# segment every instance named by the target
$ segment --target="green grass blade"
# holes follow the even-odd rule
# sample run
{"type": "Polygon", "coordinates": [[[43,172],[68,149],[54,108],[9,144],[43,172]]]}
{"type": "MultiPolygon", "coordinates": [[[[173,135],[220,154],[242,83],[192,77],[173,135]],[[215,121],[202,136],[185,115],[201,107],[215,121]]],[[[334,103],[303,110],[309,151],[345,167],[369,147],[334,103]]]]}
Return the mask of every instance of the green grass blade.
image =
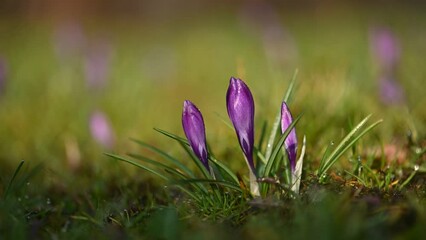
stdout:
{"type": "Polygon", "coordinates": [[[160,168],[163,168],[173,172],[179,173],[182,176],[186,178],[188,178],[188,176],[187,176],[173,168],[162,163],[151,159],[138,154],[128,153],[127,155],[131,157],[145,162],[156,166],[160,168]]]}
{"type": "MultiPolygon", "coordinates": [[[[325,161],[329,155],[329,152],[333,143],[331,142],[332,143],[328,144],[325,150],[322,159],[321,157],[320,165],[318,166],[320,166],[319,170],[325,163],[325,161]]],[[[319,171],[318,169],[317,173],[318,175],[318,171],[319,171]]]]}
{"type": "Polygon", "coordinates": [[[134,142],[156,153],[163,157],[163,158],[176,166],[187,174],[191,177],[194,177],[194,173],[188,168],[178,160],[165,152],[164,151],[153,146],[142,141],[134,139],[130,139],[134,142]]]}
{"type": "Polygon", "coordinates": [[[168,137],[178,141],[179,142],[183,143],[189,146],[189,145],[188,141],[184,138],[180,137],[176,135],[161,129],[155,128],[154,129],[154,130],[168,137]]]}
{"type": "Polygon", "coordinates": [[[295,84],[298,74],[298,69],[295,69],[294,73],[293,74],[292,78],[290,82],[290,84],[286,92],[285,96],[283,100],[286,102],[287,102],[291,99],[290,98],[294,91],[295,84]]]}
{"type": "MultiPolygon", "coordinates": [[[[172,181],[174,181],[163,174],[162,174],[148,167],[142,165],[134,161],[117,155],[106,153],[104,154],[115,159],[121,161],[125,162],[140,168],[149,172],[160,177],[161,178],[169,182],[172,181]]],[[[191,191],[183,187],[178,185],[177,187],[194,199],[194,200],[199,201],[200,201],[199,197],[198,197],[192,193],[191,192],[191,191]]]]}
{"type": "Polygon", "coordinates": [[[234,130],[234,128],[232,124],[230,123],[228,119],[219,114],[220,113],[215,112],[216,116],[229,128],[233,130],[234,130]]]}
{"type": "Polygon", "coordinates": [[[338,154],[338,153],[350,139],[368,120],[371,116],[371,114],[365,118],[349,133],[345,136],[345,137],[334,150],[329,156],[323,163],[323,165],[320,165],[319,170],[319,176],[325,172],[324,170],[326,167],[326,166],[330,164],[330,160],[334,159],[336,154],[338,154]]]}
{"type": "Polygon", "coordinates": [[[318,176],[322,179],[324,175],[339,158],[354,144],[362,137],[367,133],[373,129],[375,127],[383,121],[381,120],[380,120],[374,123],[369,126],[357,136],[355,138],[354,136],[366,122],[370,117],[372,115],[369,115],[362,121],[347,135],[330,155],[325,162],[323,166],[320,166],[320,170],[318,172],[318,176]],[[354,137],[353,139],[351,138],[354,137]]]}
{"type": "Polygon", "coordinates": [[[145,170],[160,177],[161,178],[168,181],[170,180],[168,177],[163,174],[160,173],[148,167],[142,165],[134,161],[117,155],[108,153],[105,153],[105,155],[106,155],[120,161],[126,162],[130,164],[145,170]]]}
{"type": "Polygon", "coordinates": [[[200,170],[204,176],[206,178],[211,179],[212,177],[210,174],[199,159],[198,159],[190,148],[187,140],[169,132],[156,128],[154,128],[154,130],[175,140],[179,142],[181,146],[188,154],[196,165],[200,170]]]}
{"type": "Polygon", "coordinates": [[[270,158],[269,158],[263,174],[263,177],[269,177],[271,174],[272,167],[275,165],[275,161],[279,158],[277,158],[278,154],[282,148],[286,139],[290,132],[295,126],[301,118],[303,114],[300,114],[299,116],[295,118],[291,124],[289,126],[286,131],[282,134],[277,143],[274,147],[271,155],[270,158]]]}
{"type": "Polygon", "coordinates": [[[259,163],[258,161],[258,165],[257,167],[261,166],[262,165],[266,165],[267,161],[265,157],[262,153],[258,148],[254,147],[254,153],[260,161],[259,163]]]}
{"type": "MultiPolygon", "coordinates": [[[[340,150],[332,161],[330,161],[330,164],[333,165],[337,160],[363,136],[370,131],[375,127],[383,121],[381,120],[378,121],[374,123],[369,126],[357,136],[355,137],[340,150]]],[[[327,166],[328,170],[331,166],[327,166]]]]}
{"type": "Polygon", "coordinates": [[[358,180],[358,182],[360,182],[363,186],[368,187],[369,187],[366,183],[361,177],[357,176],[354,174],[348,171],[344,170],[345,173],[358,180]]]}
{"type": "MultiPolygon", "coordinates": [[[[271,132],[268,139],[267,146],[265,154],[265,159],[269,159],[272,153],[273,145],[275,141],[275,140],[281,120],[281,106],[280,104],[280,108],[274,120],[274,122],[272,126],[271,132]]],[[[284,96],[283,101],[288,102],[288,101],[294,90],[295,82],[297,77],[298,71],[298,69],[296,69],[293,75],[292,79],[288,88],[285,95],[284,96]]]]}
{"type": "Polygon", "coordinates": [[[182,142],[180,142],[180,144],[181,146],[190,157],[206,179],[212,179],[212,177],[209,172],[198,158],[193,152],[190,148],[189,146],[182,142]]]}
{"type": "MultiPolygon", "coordinates": [[[[179,177],[183,179],[186,179],[195,178],[195,176],[187,176],[173,168],[162,163],[148,158],[137,154],[131,154],[130,152],[129,156],[134,158],[145,162],[156,166],[162,168],[167,172],[179,177]]],[[[197,186],[203,190],[203,191],[207,191],[207,189],[203,186],[201,185],[197,186]]]]}
{"type": "Polygon", "coordinates": [[[261,150],[262,148],[263,143],[265,139],[267,126],[267,121],[264,121],[263,125],[262,123],[262,126],[259,139],[257,147],[257,149],[261,150]]]}
{"type": "Polygon", "coordinates": [[[414,170],[404,182],[399,186],[399,190],[402,190],[413,178],[417,172],[418,170],[418,166],[416,166],[415,165],[414,170]]]}
{"type": "Polygon", "coordinates": [[[218,168],[222,170],[237,184],[239,184],[239,182],[237,176],[225,165],[219,161],[215,158],[211,156],[209,156],[209,160],[215,164],[218,168]]]}
{"type": "Polygon", "coordinates": [[[367,171],[370,175],[371,177],[372,175],[373,179],[379,187],[380,189],[380,187],[382,184],[382,183],[378,177],[377,173],[374,172],[369,166],[365,165],[361,165],[365,171],[367,171]]]}
{"type": "Polygon", "coordinates": [[[186,180],[182,180],[178,182],[185,183],[193,183],[197,182],[202,183],[216,184],[220,186],[226,187],[237,191],[242,193],[243,191],[239,186],[234,184],[230,182],[224,181],[220,181],[212,179],[190,179],[186,180]]]}
{"type": "Polygon", "coordinates": [[[19,164],[15,171],[14,172],[14,173],[12,177],[7,186],[3,196],[5,200],[8,196],[9,192],[16,177],[20,171],[24,163],[23,159],[19,164]]]}

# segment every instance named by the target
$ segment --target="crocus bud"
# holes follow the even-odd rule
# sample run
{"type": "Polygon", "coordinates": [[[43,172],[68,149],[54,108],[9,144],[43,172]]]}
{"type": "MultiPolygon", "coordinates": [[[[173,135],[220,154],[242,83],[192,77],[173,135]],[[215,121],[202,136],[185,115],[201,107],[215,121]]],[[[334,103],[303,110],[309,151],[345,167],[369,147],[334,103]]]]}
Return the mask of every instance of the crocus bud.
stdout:
{"type": "MultiPolygon", "coordinates": [[[[296,164],[297,146],[297,140],[295,128],[293,128],[290,132],[286,139],[284,143],[285,147],[289,160],[292,173],[295,171],[296,164]]],[[[282,103],[281,114],[281,125],[282,133],[284,133],[287,129],[289,125],[293,122],[293,119],[289,109],[286,103],[284,102],[282,103]]]]}
{"type": "Polygon", "coordinates": [[[207,150],[206,143],[205,127],[203,118],[201,113],[197,107],[190,101],[186,100],[183,107],[182,120],[183,129],[191,147],[196,156],[199,158],[208,171],[209,169],[208,158],[208,154],[207,150]]]}
{"type": "Polygon", "coordinates": [[[231,77],[229,87],[227,93],[227,108],[228,114],[232,122],[236,132],[239,142],[245,156],[248,165],[253,174],[255,173],[255,169],[253,161],[254,130],[254,101],[251,93],[248,87],[242,80],[231,77]]]}

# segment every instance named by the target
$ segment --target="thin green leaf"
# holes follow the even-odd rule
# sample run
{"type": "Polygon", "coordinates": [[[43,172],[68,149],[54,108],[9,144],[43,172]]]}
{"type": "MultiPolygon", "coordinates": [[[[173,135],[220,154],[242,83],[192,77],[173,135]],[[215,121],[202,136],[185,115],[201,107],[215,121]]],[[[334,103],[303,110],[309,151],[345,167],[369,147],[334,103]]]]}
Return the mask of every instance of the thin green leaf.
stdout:
{"type": "Polygon", "coordinates": [[[325,168],[329,165],[331,160],[335,159],[335,157],[347,143],[354,134],[366,123],[371,116],[371,114],[365,118],[349,133],[345,136],[345,137],[334,150],[324,162],[324,165],[320,165],[319,170],[319,176],[322,176],[323,173],[325,173],[325,168]]]}
{"type": "Polygon", "coordinates": [[[184,145],[186,144],[182,142],[179,142],[181,146],[187,153],[193,161],[198,168],[202,173],[205,178],[209,179],[213,178],[212,177],[208,171],[202,163],[198,158],[193,152],[188,145],[184,145]]]}
{"type": "Polygon", "coordinates": [[[243,191],[239,186],[234,184],[230,182],[224,181],[220,181],[212,179],[190,179],[186,180],[182,180],[177,182],[186,183],[192,183],[190,184],[197,182],[204,183],[215,184],[232,189],[242,193],[243,191]]]}
{"type": "Polygon", "coordinates": [[[106,153],[104,154],[117,160],[118,160],[129,163],[130,164],[145,170],[151,173],[156,175],[165,180],[169,181],[170,179],[163,174],[160,173],[150,168],[140,164],[134,161],[117,155],[108,153],[106,153]]]}
{"type": "Polygon", "coordinates": [[[237,184],[239,184],[239,182],[237,176],[225,165],[212,156],[209,156],[209,160],[215,164],[218,168],[222,170],[237,184]]]}
{"type": "MultiPolygon", "coordinates": [[[[137,159],[154,165],[161,168],[164,168],[165,171],[179,177],[183,179],[195,178],[196,177],[192,176],[189,177],[180,172],[173,168],[162,163],[148,158],[137,154],[131,154],[130,152],[129,156],[137,159]]],[[[203,190],[203,191],[207,191],[207,189],[203,186],[201,185],[197,186],[203,190]]]]}
{"type": "Polygon", "coordinates": [[[168,137],[178,141],[182,143],[184,143],[184,144],[189,146],[189,145],[188,141],[184,138],[180,137],[176,135],[161,129],[155,128],[154,129],[154,130],[168,137]]]}
{"type": "MultiPolygon", "coordinates": [[[[271,132],[268,139],[266,151],[265,156],[266,159],[269,159],[272,153],[273,145],[275,141],[275,140],[281,120],[281,106],[274,120],[274,122],[272,126],[271,132]]],[[[283,101],[288,102],[288,101],[294,90],[295,83],[297,76],[298,72],[297,68],[294,73],[291,81],[289,86],[283,99],[283,101]]]]}
{"type": "Polygon", "coordinates": [[[24,163],[23,159],[19,164],[18,166],[14,172],[14,173],[11,179],[8,184],[3,196],[5,200],[7,198],[12,185],[15,179],[22,167],[24,163]]]}
{"type": "Polygon", "coordinates": [[[234,129],[232,124],[228,121],[228,119],[219,114],[220,113],[215,112],[216,116],[219,117],[219,118],[228,128],[233,129],[234,129]]]}
{"type": "Polygon", "coordinates": [[[369,126],[357,136],[355,137],[350,141],[350,140],[355,134],[366,122],[370,117],[372,115],[369,115],[354,128],[342,141],[330,155],[325,162],[324,166],[320,169],[319,174],[320,180],[322,177],[341,156],[354,144],[362,137],[367,133],[373,129],[375,127],[383,121],[381,120],[380,120],[374,123],[369,126]]]}
{"type": "Polygon", "coordinates": [[[354,174],[351,173],[351,172],[344,170],[347,174],[354,178],[355,178],[363,185],[367,187],[368,187],[368,186],[364,180],[363,180],[359,177],[354,174]]]}
{"type": "Polygon", "coordinates": [[[278,154],[282,148],[283,145],[286,139],[290,132],[295,126],[298,122],[303,114],[298,115],[289,126],[286,131],[282,134],[277,143],[274,147],[271,155],[270,158],[269,158],[263,174],[263,177],[269,177],[271,174],[272,167],[275,165],[275,162],[277,158],[278,154]]]}
{"type": "MultiPolygon", "coordinates": [[[[169,182],[173,179],[170,179],[163,174],[160,173],[152,169],[142,165],[134,161],[117,155],[106,153],[104,154],[106,155],[120,161],[126,162],[130,164],[145,170],[160,177],[161,178],[169,182]]],[[[199,201],[199,197],[198,197],[192,193],[187,189],[184,188],[180,186],[176,186],[180,189],[186,193],[195,200],[199,201]]]]}
{"type": "Polygon", "coordinates": [[[264,121],[262,125],[260,136],[257,147],[257,149],[261,150],[262,148],[263,143],[265,139],[267,126],[267,121],[264,121]]]}
{"type": "Polygon", "coordinates": [[[325,161],[329,155],[328,155],[331,148],[332,145],[333,147],[334,143],[332,142],[328,145],[327,146],[325,150],[322,158],[320,162],[320,169],[325,163],[325,161]]]}
{"type": "Polygon", "coordinates": [[[175,140],[179,142],[182,148],[186,151],[193,161],[203,174],[205,178],[211,179],[212,177],[210,174],[201,162],[195,155],[191,149],[189,148],[189,144],[187,140],[169,132],[156,128],[154,128],[154,130],[175,140]]]}
{"type": "Polygon", "coordinates": [[[164,151],[153,146],[142,141],[134,139],[130,139],[134,142],[156,153],[163,157],[163,159],[164,159],[175,165],[180,169],[190,176],[190,177],[194,177],[194,173],[188,168],[178,160],[165,152],[164,151]]]}
{"type": "Polygon", "coordinates": [[[414,170],[404,182],[399,186],[399,190],[402,190],[413,178],[417,172],[418,170],[418,166],[416,166],[415,165],[414,170]]]}

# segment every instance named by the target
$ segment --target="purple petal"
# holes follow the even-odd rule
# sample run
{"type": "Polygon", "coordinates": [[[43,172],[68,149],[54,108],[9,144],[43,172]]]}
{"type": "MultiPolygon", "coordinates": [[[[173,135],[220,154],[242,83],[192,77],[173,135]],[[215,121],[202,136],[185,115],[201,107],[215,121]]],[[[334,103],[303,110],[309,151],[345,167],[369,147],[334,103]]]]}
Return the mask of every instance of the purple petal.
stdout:
{"type": "MultiPolygon", "coordinates": [[[[293,172],[295,171],[297,152],[297,138],[295,128],[293,128],[290,132],[286,139],[284,143],[287,154],[289,159],[291,170],[293,172]]],[[[293,119],[290,111],[286,103],[284,102],[282,103],[281,114],[281,127],[282,133],[284,133],[292,122],[293,122],[293,119]]]]}
{"type": "Polygon", "coordinates": [[[208,171],[209,170],[208,159],[208,154],[207,150],[206,143],[205,127],[203,118],[201,113],[197,107],[190,101],[186,100],[183,107],[182,120],[183,129],[191,147],[196,156],[199,158],[208,171]]]}
{"type": "Polygon", "coordinates": [[[254,110],[255,110],[253,97],[248,87],[242,80],[231,77],[229,87],[227,93],[227,108],[228,114],[234,126],[240,145],[247,160],[247,162],[252,172],[255,173],[255,169],[253,161],[254,130],[254,110]]]}
{"type": "Polygon", "coordinates": [[[90,118],[90,128],[92,137],[101,145],[106,148],[111,148],[114,144],[114,139],[113,132],[105,114],[100,111],[96,111],[94,112],[93,112],[90,118]]]}

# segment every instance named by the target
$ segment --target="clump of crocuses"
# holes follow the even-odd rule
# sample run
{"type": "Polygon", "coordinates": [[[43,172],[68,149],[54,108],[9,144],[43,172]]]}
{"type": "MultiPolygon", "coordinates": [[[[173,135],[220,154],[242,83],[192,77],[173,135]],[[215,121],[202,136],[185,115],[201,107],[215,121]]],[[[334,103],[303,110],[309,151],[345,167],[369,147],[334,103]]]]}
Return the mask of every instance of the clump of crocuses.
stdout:
{"type": "MultiPolygon", "coordinates": [[[[174,134],[160,129],[155,129],[160,133],[178,142],[195,164],[202,175],[201,178],[181,162],[181,158],[173,157],[166,152],[145,142],[133,140],[143,147],[160,156],[168,165],[139,154],[129,154],[129,157],[141,160],[144,164],[125,157],[109,154],[108,155],[118,160],[126,162],[145,170],[176,186],[194,200],[203,212],[222,212],[226,209],[233,209],[246,199],[241,196],[265,197],[278,196],[291,196],[298,193],[300,187],[306,142],[306,137],[303,137],[300,153],[298,159],[298,142],[295,127],[302,115],[293,118],[288,105],[288,100],[294,88],[294,77],[281,104],[274,121],[266,144],[262,141],[265,139],[266,127],[262,128],[259,141],[255,146],[254,123],[255,106],[253,96],[248,86],[243,80],[231,77],[226,96],[227,111],[235,132],[249,171],[249,189],[245,183],[248,179],[235,173],[226,166],[225,162],[218,160],[207,146],[205,124],[202,114],[195,104],[188,100],[183,102],[182,124],[186,139],[174,134]],[[281,124],[281,134],[276,133],[281,124]]],[[[380,120],[368,126],[362,132],[358,132],[366,123],[371,115],[365,118],[349,133],[342,140],[331,153],[325,153],[316,174],[321,183],[327,176],[327,172],[337,160],[365,134],[379,124],[380,120]]]]}
{"type": "MultiPolygon", "coordinates": [[[[249,169],[250,183],[250,192],[255,196],[260,196],[258,179],[258,175],[253,157],[254,145],[254,118],[255,108],[253,96],[248,86],[240,79],[231,77],[226,97],[227,112],[235,130],[240,146],[249,169]]],[[[191,102],[187,100],[184,103],[182,118],[183,129],[190,145],[194,153],[207,169],[210,171],[208,161],[208,153],[206,145],[205,127],[202,115],[198,108],[191,102]]],[[[296,175],[296,167],[297,141],[295,129],[293,127],[284,143],[290,164],[293,180],[296,175]]],[[[282,133],[284,133],[293,121],[290,111],[286,103],[282,102],[281,121],[282,133]]]]}

